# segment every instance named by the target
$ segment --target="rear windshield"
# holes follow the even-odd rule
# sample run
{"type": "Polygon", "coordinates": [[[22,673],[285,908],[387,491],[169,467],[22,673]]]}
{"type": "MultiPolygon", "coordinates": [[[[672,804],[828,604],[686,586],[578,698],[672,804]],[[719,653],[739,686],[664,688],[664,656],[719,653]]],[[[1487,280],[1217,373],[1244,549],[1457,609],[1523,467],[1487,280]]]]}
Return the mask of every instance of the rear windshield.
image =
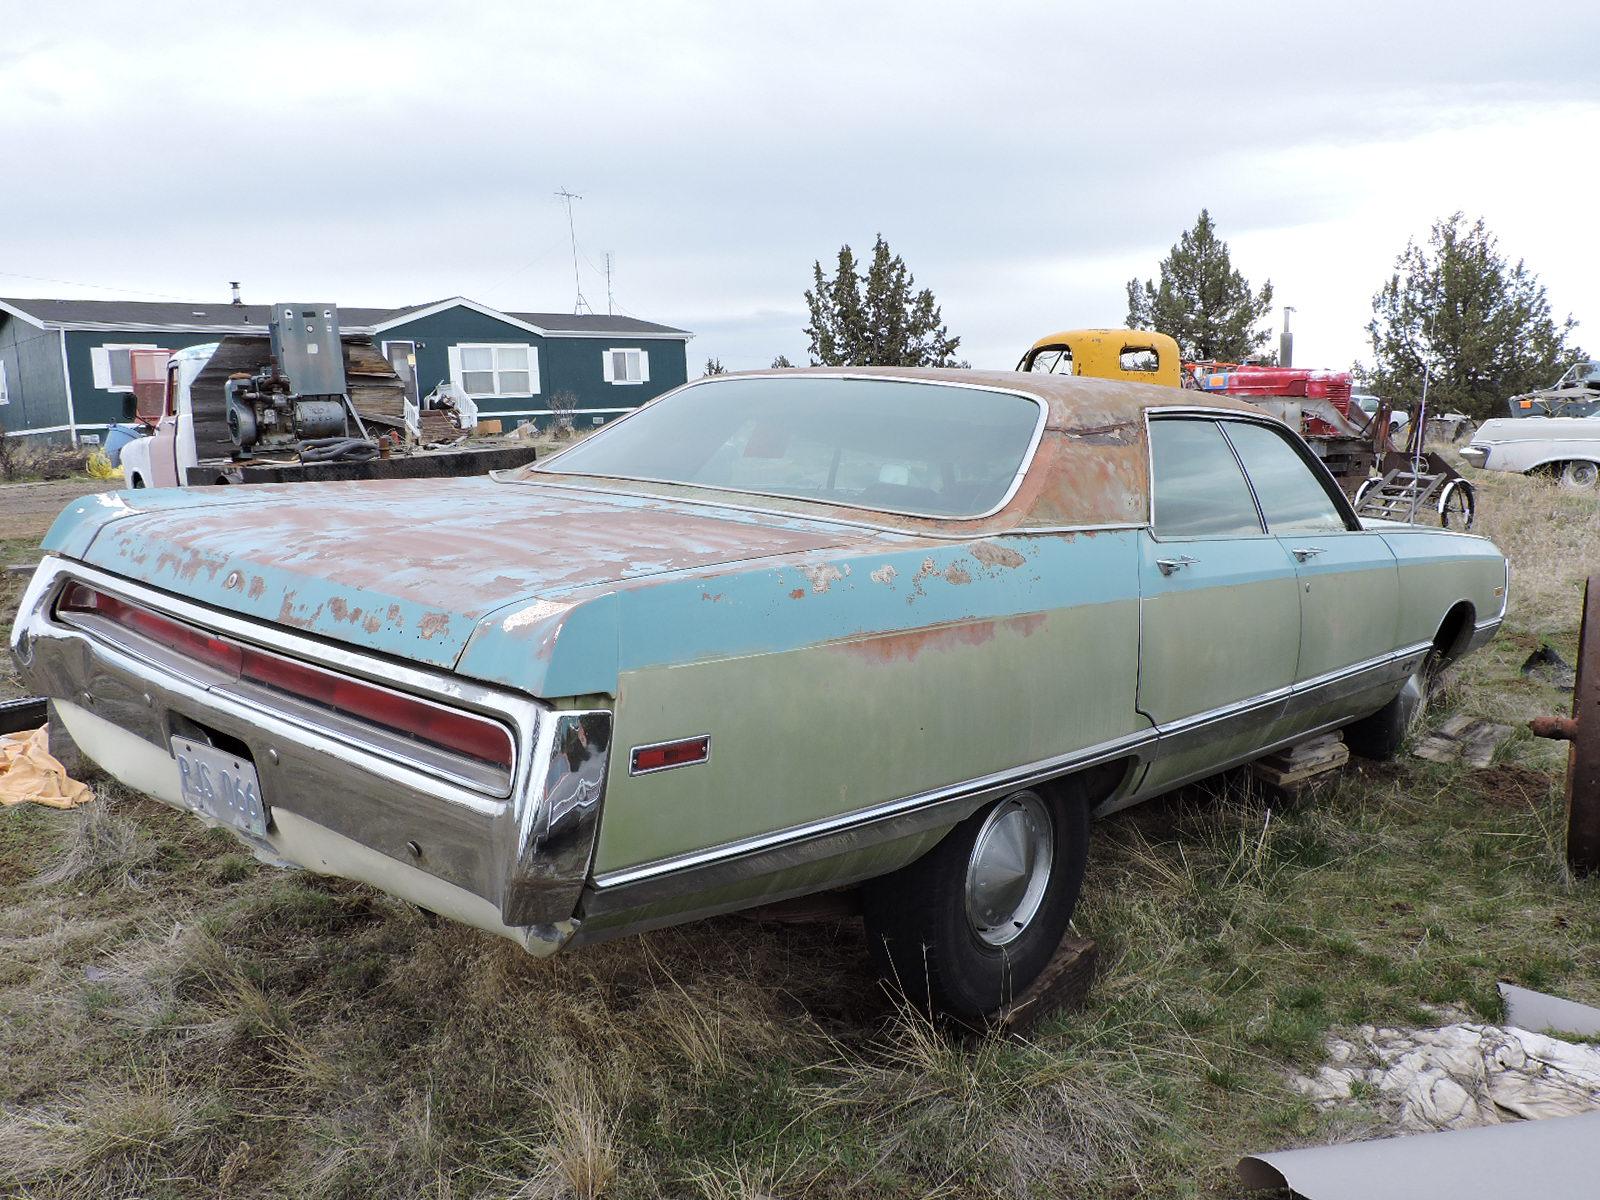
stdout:
{"type": "Polygon", "coordinates": [[[966,518],[984,515],[1002,506],[1024,466],[1043,411],[1032,398],[961,386],[888,380],[803,376],[734,378],[688,386],[595,433],[538,470],[689,485],[919,515],[966,518]]]}

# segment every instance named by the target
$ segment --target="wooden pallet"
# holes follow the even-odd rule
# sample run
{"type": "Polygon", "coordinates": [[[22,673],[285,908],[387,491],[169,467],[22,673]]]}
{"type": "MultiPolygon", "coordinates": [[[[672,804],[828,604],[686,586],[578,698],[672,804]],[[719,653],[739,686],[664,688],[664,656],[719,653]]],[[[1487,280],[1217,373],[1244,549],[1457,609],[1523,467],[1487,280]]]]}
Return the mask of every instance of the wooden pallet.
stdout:
{"type": "Polygon", "coordinates": [[[1251,768],[1256,778],[1274,787],[1290,791],[1295,790],[1322,776],[1338,770],[1346,764],[1350,755],[1340,733],[1336,732],[1302,742],[1252,763],[1251,768]]]}

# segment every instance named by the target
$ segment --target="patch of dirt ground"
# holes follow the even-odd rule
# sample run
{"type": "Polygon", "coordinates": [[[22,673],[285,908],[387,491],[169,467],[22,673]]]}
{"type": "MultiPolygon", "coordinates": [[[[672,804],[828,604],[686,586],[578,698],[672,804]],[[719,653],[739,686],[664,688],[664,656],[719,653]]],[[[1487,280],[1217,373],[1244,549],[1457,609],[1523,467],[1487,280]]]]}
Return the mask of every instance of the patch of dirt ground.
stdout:
{"type": "Polygon", "coordinates": [[[42,538],[61,511],[70,501],[80,496],[118,489],[120,480],[98,480],[85,476],[63,480],[0,485],[0,538],[42,538]]]}

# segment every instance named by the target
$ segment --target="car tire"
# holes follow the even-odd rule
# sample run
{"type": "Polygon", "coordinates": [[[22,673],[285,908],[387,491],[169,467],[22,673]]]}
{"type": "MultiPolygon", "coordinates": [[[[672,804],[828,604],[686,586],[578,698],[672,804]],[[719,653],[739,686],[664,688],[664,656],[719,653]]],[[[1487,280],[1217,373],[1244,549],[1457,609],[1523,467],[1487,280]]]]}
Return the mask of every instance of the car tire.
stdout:
{"type": "Polygon", "coordinates": [[[1373,761],[1390,761],[1399,754],[1407,738],[1420,721],[1437,679],[1442,660],[1439,647],[1433,646],[1397,694],[1382,709],[1346,727],[1343,731],[1345,742],[1351,753],[1373,761]]]}
{"type": "Polygon", "coordinates": [[[1089,802],[1081,782],[1067,779],[1038,789],[1023,789],[986,806],[960,824],[927,854],[900,870],[869,882],[863,890],[863,910],[871,953],[884,978],[920,1008],[969,1022],[990,1016],[1025,990],[1046,967],[1065,935],[1080,893],[1086,864],[1089,832],[1089,802]]]}
{"type": "Polygon", "coordinates": [[[1600,480],[1600,465],[1590,460],[1570,460],[1561,465],[1559,483],[1564,488],[1577,491],[1593,491],[1600,480]]]}

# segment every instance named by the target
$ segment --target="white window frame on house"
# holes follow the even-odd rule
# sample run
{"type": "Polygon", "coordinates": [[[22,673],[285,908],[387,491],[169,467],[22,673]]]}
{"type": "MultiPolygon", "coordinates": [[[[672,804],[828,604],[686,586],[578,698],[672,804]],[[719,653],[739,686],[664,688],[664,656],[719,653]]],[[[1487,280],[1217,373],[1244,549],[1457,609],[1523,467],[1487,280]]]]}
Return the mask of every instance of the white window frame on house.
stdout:
{"type": "Polygon", "coordinates": [[[617,385],[636,385],[649,382],[649,353],[638,347],[612,347],[602,352],[602,374],[605,382],[617,385]],[[623,377],[617,377],[618,355],[622,355],[623,377]]]}
{"type": "Polygon", "coordinates": [[[134,389],[132,384],[131,361],[128,367],[129,383],[125,385],[114,382],[111,359],[113,352],[153,349],[159,348],[155,343],[108,343],[90,349],[93,384],[97,389],[117,393],[132,393],[134,389]]]}
{"type": "Polygon", "coordinates": [[[539,368],[538,347],[527,343],[461,343],[448,348],[449,367],[452,382],[466,395],[474,399],[492,399],[510,397],[530,397],[539,394],[541,387],[539,368]],[[526,354],[528,388],[507,390],[502,387],[501,374],[523,370],[517,366],[506,367],[501,364],[501,352],[521,350],[526,354]],[[466,368],[463,363],[463,351],[488,350],[492,356],[493,367],[490,371],[466,368]],[[495,389],[491,391],[473,391],[466,386],[467,374],[493,374],[495,389]]]}
{"type": "Polygon", "coordinates": [[[9,405],[9,398],[6,367],[6,361],[0,358],[0,406],[9,405]]]}

